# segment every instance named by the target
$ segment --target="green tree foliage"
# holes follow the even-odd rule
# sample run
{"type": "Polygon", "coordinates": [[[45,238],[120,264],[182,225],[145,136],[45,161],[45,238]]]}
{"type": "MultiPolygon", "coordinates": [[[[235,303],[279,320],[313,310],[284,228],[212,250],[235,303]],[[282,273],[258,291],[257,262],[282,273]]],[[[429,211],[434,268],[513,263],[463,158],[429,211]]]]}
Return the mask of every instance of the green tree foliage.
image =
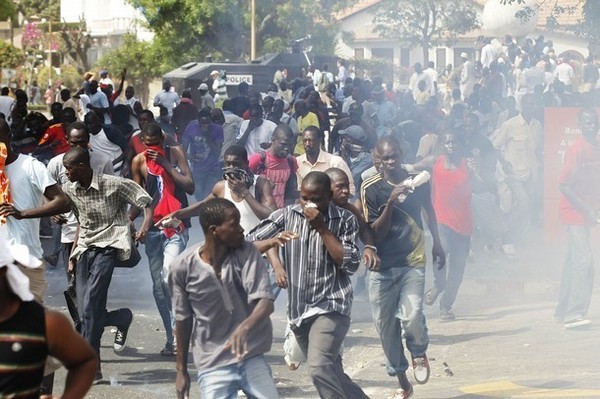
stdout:
{"type": "Polygon", "coordinates": [[[60,0],[20,0],[12,2],[17,5],[16,6],[17,11],[21,13],[25,18],[27,20],[34,16],[42,18],[50,19],[54,21],[59,21],[60,17],[60,0]]]}
{"type": "MultiPolygon", "coordinates": [[[[248,59],[250,46],[250,25],[251,21],[249,0],[128,0],[141,11],[148,21],[148,27],[156,33],[154,41],[162,66],[174,67],[190,61],[202,60],[206,55],[212,55],[215,60],[237,60],[248,59]]],[[[267,52],[283,51],[288,45],[290,40],[301,38],[310,34],[313,51],[331,53],[334,48],[334,39],[337,32],[334,14],[357,2],[354,0],[256,0],[256,27],[258,56],[267,52]]]]}
{"type": "Polygon", "coordinates": [[[18,66],[24,62],[24,53],[19,49],[7,42],[0,40],[0,68],[14,68],[18,66]]]}
{"type": "Polygon", "coordinates": [[[5,21],[14,16],[16,12],[16,8],[12,0],[0,0],[0,21],[5,21]]]}
{"type": "Polygon", "coordinates": [[[395,0],[383,0],[374,7],[373,11],[375,30],[383,37],[390,38],[396,38],[412,47],[421,47],[423,51],[423,61],[427,62],[429,58],[429,49],[434,46],[451,44],[458,35],[466,33],[480,26],[472,1],[466,0],[425,0],[417,1],[395,0]]]}
{"type": "Polygon", "coordinates": [[[132,33],[125,36],[123,44],[118,48],[107,53],[98,60],[97,66],[112,71],[114,84],[118,86],[118,73],[125,68],[127,68],[127,83],[134,86],[137,97],[141,99],[143,104],[147,103],[148,99],[148,85],[152,80],[168,70],[165,66],[160,64],[158,55],[154,46],[150,43],[138,40],[132,33]]]}

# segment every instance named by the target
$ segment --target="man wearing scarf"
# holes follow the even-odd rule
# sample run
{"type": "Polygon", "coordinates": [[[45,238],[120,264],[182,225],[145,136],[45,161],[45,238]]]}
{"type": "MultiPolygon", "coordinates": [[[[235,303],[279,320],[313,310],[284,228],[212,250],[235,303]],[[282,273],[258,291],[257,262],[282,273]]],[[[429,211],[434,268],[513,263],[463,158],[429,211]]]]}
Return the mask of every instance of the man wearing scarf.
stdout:
{"type": "Polygon", "coordinates": [[[170,293],[167,282],[169,271],[169,266],[173,259],[185,249],[188,239],[188,229],[191,225],[188,219],[180,220],[176,218],[161,220],[167,215],[188,206],[186,194],[193,194],[195,189],[194,180],[183,150],[181,146],[169,146],[164,144],[164,137],[161,129],[156,123],[149,123],[142,128],[141,139],[146,149],[134,158],[132,164],[132,174],[134,181],[144,188],[152,198],[151,206],[154,210],[154,226],[148,231],[145,248],[149,261],[149,265],[153,286],[153,295],[166,332],[166,344],[160,353],[165,356],[171,356],[175,354],[175,350],[173,330],[174,322],[170,293]]]}

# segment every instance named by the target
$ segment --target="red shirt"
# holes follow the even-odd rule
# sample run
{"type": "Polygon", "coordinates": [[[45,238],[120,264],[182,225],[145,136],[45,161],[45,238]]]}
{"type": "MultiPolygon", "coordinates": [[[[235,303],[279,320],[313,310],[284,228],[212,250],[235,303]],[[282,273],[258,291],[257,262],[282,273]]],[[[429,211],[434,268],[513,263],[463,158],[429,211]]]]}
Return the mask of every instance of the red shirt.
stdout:
{"type": "Polygon", "coordinates": [[[52,148],[53,156],[57,156],[66,152],[70,149],[62,123],[52,125],[47,129],[42,137],[39,142],[39,146],[50,145],[56,143],[52,148]]]}
{"type": "Polygon", "coordinates": [[[260,174],[271,182],[273,186],[273,196],[278,208],[283,208],[285,197],[285,190],[286,184],[292,173],[295,174],[298,168],[296,158],[291,157],[293,170],[290,171],[290,163],[287,158],[277,158],[268,151],[265,151],[265,156],[264,165],[261,167],[261,153],[256,153],[249,157],[249,166],[251,171],[256,174],[259,169],[263,169],[260,174]]]}
{"type": "Polygon", "coordinates": [[[432,202],[435,210],[438,223],[443,224],[450,228],[460,235],[468,236],[472,235],[473,227],[471,204],[471,198],[472,192],[470,176],[467,167],[466,159],[462,159],[460,163],[456,169],[446,169],[445,164],[446,156],[440,156],[433,167],[432,176],[432,202]]]}
{"type": "MultiPolygon", "coordinates": [[[[579,197],[583,201],[594,209],[600,208],[600,144],[594,145],[588,141],[584,137],[580,137],[572,146],[567,149],[564,162],[559,179],[560,184],[568,185],[579,197]]],[[[566,224],[575,225],[591,225],[591,222],[574,206],[570,202],[562,193],[559,202],[559,215],[562,222],[566,224]]]]}

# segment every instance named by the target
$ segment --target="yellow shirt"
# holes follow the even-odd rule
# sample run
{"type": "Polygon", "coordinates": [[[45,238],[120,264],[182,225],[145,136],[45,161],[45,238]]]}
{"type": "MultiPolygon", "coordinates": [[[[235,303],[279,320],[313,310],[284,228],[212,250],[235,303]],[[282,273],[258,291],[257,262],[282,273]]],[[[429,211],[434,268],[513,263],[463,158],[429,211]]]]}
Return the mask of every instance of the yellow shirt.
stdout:
{"type": "Polygon", "coordinates": [[[315,126],[320,129],[319,121],[316,113],[308,112],[307,116],[301,117],[303,116],[298,116],[297,120],[299,135],[297,139],[297,143],[294,150],[294,155],[300,155],[306,153],[302,142],[302,133],[304,129],[310,126],[315,126]]]}

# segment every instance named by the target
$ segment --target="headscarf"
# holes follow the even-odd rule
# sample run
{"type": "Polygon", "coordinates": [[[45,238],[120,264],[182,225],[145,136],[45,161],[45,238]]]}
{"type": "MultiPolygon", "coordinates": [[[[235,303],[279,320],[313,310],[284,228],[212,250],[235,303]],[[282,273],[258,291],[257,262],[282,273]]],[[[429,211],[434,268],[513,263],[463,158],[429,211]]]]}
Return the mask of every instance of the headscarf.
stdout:
{"type": "Polygon", "coordinates": [[[41,266],[42,262],[38,259],[31,255],[27,246],[19,244],[13,245],[8,245],[7,241],[0,239],[0,267],[7,267],[7,273],[6,275],[9,286],[14,294],[18,296],[23,301],[33,301],[35,296],[31,293],[29,285],[29,278],[20,270],[19,265],[28,268],[37,268],[41,266]]]}

